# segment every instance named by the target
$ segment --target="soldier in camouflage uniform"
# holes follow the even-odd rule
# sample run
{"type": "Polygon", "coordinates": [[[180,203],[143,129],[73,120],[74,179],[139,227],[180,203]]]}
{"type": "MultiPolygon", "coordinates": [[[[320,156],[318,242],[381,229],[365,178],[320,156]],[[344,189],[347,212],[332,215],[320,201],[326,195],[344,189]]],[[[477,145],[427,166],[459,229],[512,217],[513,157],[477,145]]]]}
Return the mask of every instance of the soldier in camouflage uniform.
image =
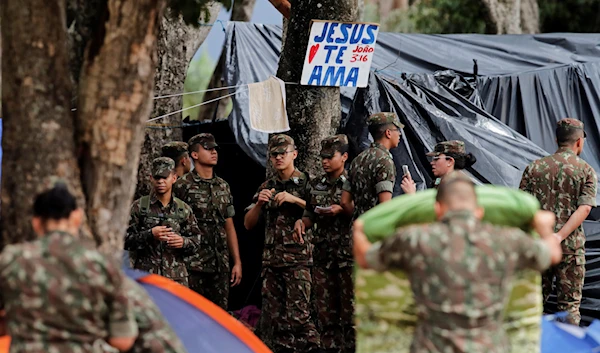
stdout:
{"type": "MultiPolygon", "coordinates": [[[[263,279],[261,320],[264,326],[269,326],[273,328],[272,347],[275,353],[294,352],[310,352],[317,351],[320,344],[319,335],[315,328],[310,312],[310,304],[312,280],[311,275],[312,255],[310,239],[300,238],[294,231],[295,221],[302,217],[306,204],[305,200],[309,176],[294,168],[294,160],[297,156],[297,150],[292,138],[283,134],[273,135],[269,141],[270,160],[277,173],[261,185],[256,193],[245,217],[244,225],[248,229],[255,227],[260,217],[264,217],[266,226],[262,275],[263,279]]],[[[261,338],[265,339],[265,333],[261,332],[261,338]]]]}
{"type": "Polygon", "coordinates": [[[133,314],[131,302],[128,298],[124,284],[125,278],[117,262],[100,254],[93,239],[79,239],[79,228],[83,219],[83,211],[77,208],[75,198],[64,184],[56,184],[37,196],[34,202],[32,226],[40,238],[31,242],[6,246],[0,256],[0,308],[5,315],[7,326],[7,334],[12,337],[10,352],[50,353],[87,353],[128,351],[139,332],[133,314]]]}
{"type": "Polygon", "coordinates": [[[579,308],[582,296],[582,290],[585,273],[585,236],[582,224],[590,212],[592,207],[596,207],[597,177],[592,167],[579,157],[583,149],[585,134],[582,121],[571,118],[559,120],[556,128],[557,140],[559,148],[556,153],[533,162],[524,171],[520,185],[521,189],[535,196],[540,202],[542,209],[551,211],[557,216],[557,222],[555,228],[556,234],[561,238],[564,255],[563,259],[559,265],[552,268],[544,274],[542,284],[545,302],[552,292],[552,280],[556,277],[556,283],[558,310],[568,312],[567,322],[578,325],[580,318],[579,308]]]}
{"type": "Polygon", "coordinates": [[[355,224],[354,244],[357,264],[380,271],[391,269],[404,270],[409,277],[416,304],[418,318],[410,353],[432,352],[457,353],[489,353],[510,351],[502,325],[502,315],[511,287],[511,282],[515,272],[524,269],[545,270],[553,263],[560,262],[561,250],[558,241],[552,234],[555,216],[548,212],[540,211],[534,220],[534,225],[543,238],[534,239],[520,229],[494,226],[480,221],[483,211],[477,207],[477,199],[472,181],[463,173],[453,173],[442,180],[438,190],[435,209],[439,222],[431,224],[411,226],[399,229],[395,235],[371,246],[362,231],[361,220],[355,224]]]}
{"type": "Polygon", "coordinates": [[[173,159],[175,163],[175,172],[178,178],[190,172],[192,165],[188,151],[188,144],[184,142],[178,141],[173,141],[166,144],[161,147],[162,157],[167,157],[173,159]]]}
{"type": "Polygon", "coordinates": [[[401,130],[404,126],[399,120],[395,113],[384,112],[373,114],[368,120],[369,131],[375,141],[369,148],[358,155],[352,162],[348,174],[348,178],[344,184],[341,205],[349,213],[353,212],[353,221],[361,215],[378,204],[391,199],[396,175],[396,171],[392,156],[389,150],[398,146],[401,136],[401,130]]]}
{"type": "Polygon", "coordinates": [[[131,208],[130,220],[125,239],[125,249],[135,253],[134,268],[152,273],[158,274],[173,280],[188,287],[188,272],[184,261],[186,256],[197,253],[201,242],[199,229],[191,208],[181,200],[172,196],[172,186],[177,178],[174,170],[175,166],[172,158],[160,157],[152,161],[152,179],[153,189],[150,195],[142,197],[134,202],[131,208]]]}
{"type": "Polygon", "coordinates": [[[345,163],[348,157],[348,141],[346,135],[335,135],[321,141],[321,155],[324,174],[310,182],[306,199],[307,203],[302,219],[296,222],[296,231],[300,237],[305,235],[305,229],[312,229],[313,259],[313,267],[312,272],[314,305],[317,313],[316,324],[321,336],[321,347],[328,353],[355,352],[355,331],[353,322],[354,304],[353,259],[350,229],[351,217],[345,213],[340,205],[343,184],[346,180],[345,163]]]}
{"type": "Polygon", "coordinates": [[[134,317],[139,329],[139,334],[133,346],[127,353],[187,353],[182,343],[163,316],[160,311],[146,291],[134,279],[126,278],[123,284],[124,288],[131,303],[134,317]]]}
{"type": "Polygon", "coordinates": [[[189,150],[194,162],[194,170],[178,180],[174,185],[174,194],[191,206],[201,231],[202,239],[199,251],[187,260],[190,273],[190,288],[226,310],[228,301],[230,283],[233,287],[241,282],[242,268],[236,232],[232,218],[235,214],[229,183],[214,174],[214,168],[218,160],[217,145],[212,134],[204,133],[192,137],[189,141],[189,150]],[[233,259],[233,268],[230,275],[230,253],[233,259]]]}

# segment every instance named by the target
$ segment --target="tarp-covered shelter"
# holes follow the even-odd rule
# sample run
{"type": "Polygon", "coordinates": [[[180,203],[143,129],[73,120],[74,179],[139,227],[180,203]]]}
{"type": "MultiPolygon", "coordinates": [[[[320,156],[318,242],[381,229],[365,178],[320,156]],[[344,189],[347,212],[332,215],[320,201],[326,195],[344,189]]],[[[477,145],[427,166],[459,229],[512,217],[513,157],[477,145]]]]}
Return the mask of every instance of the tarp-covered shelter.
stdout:
{"type": "MultiPolygon", "coordinates": [[[[396,111],[406,126],[401,145],[392,151],[397,169],[406,163],[421,188],[433,179],[425,154],[439,141],[454,139],[465,140],[467,151],[476,155],[478,162],[468,170],[480,183],[490,183],[517,187],[523,169],[529,162],[555,151],[554,130],[557,121],[568,116],[578,118],[586,124],[587,136],[586,146],[582,156],[596,171],[600,173],[600,129],[600,34],[480,35],[473,34],[437,35],[379,33],[369,84],[366,88],[341,88],[342,120],[340,132],[349,135],[351,142],[351,154],[356,155],[370,143],[365,121],[368,114],[379,111],[396,111]]],[[[227,28],[225,86],[237,86],[262,81],[276,73],[281,46],[281,26],[230,22],[227,28]]],[[[229,120],[232,136],[243,151],[259,165],[265,166],[267,135],[250,129],[247,90],[241,90],[235,96],[233,110],[229,120]]],[[[587,242],[587,268],[582,314],[588,317],[600,317],[600,267],[596,249],[600,248],[600,222],[586,222],[587,242]]],[[[236,173],[221,165],[222,173],[231,174],[230,185],[253,177],[248,173],[236,173]]],[[[251,197],[257,184],[246,183],[245,197],[251,197]]],[[[193,130],[199,131],[224,130],[217,124],[193,130]]],[[[236,224],[242,224],[242,208],[237,208],[236,224]]],[[[238,198],[239,205],[247,205],[251,200],[238,198]]],[[[252,292],[258,291],[255,281],[252,292]]],[[[239,148],[234,154],[239,158],[239,148]]]]}

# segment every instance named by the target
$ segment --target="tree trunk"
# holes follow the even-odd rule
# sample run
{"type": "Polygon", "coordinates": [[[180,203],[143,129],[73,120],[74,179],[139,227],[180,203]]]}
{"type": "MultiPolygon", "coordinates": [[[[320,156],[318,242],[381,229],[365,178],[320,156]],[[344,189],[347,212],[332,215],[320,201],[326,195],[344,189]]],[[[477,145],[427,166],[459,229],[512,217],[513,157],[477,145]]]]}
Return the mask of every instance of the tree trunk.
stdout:
{"type": "Polygon", "coordinates": [[[156,59],[155,55],[158,27],[164,6],[164,0],[107,0],[108,16],[104,31],[97,33],[88,45],[80,81],[78,132],[83,151],[82,160],[83,169],[82,182],[87,201],[87,211],[90,227],[93,233],[102,235],[104,248],[122,248],[124,232],[127,226],[142,142],[144,125],[151,111],[156,59]]]}
{"type": "Polygon", "coordinates": [[[482,0],[488,12],[488,26],[491,33],[502,34],[539,33],[539,13],[537,0],[482,0]]]}
{"type": "MultiPolygon", "coordinates": [[[[226,98],[201,106],[199,111],[198,118],[199,121],[208,121],[221,119],[225,117],[227,105],[231,100],[231,98],[226,98]]],[[[242,0],[234,2],[231,17],[231,21],[246,22],[250,21],[255,6],[256,0],[242,0]]],[[[222,77],[225,66],[226,54],[224,43],[223,49],[218,62],[212,75],[207,88],[216,88],[223,87],[222,77]]],[[[203,98],[203,102],[215,99],[224,95],[228,94],[227,90],[220,90],[206,92],[203,98]]]]}
{"type": "MultiPolygon", "coordinates": [[[[320,141],[325,137],[332,134],[337,130],[341,116],[340,91],[338,87],[315,87],[295,85],[286,85],[287,103],[287,111],[291,129],[289,133],[294,139],[299,150],[299,155],[296,161],[297,167],[313,176],[320,174],[321,170],[319,161],[320,141]]],[[[308,45],[310,24],[312,19],[322,19],[354,22],[357,18],[357,0],[292,0],[291,18],[280,58],[277,76],[285,82],[300,82],[306,50],[308,45]]]]}
{"type": "Polygon", "coordinates": [[[33,198],[43,185],[42,181],[48,177],[55,176],[65,179],[75,189],[80,205],[84,204],[75,152],[74,121],[70,111],[71,85],[68,64],[65,0],[6,0],[1,7],[3,52],[11,54],[2,58],[3,79],[2,84],[3,147],[2,170],[2,216],[3,244],[8,244],[30,239],[34,236],[30,226],[30,220],[33,198]]]}
{"type": "MultiPolygon", "coordinates": [[[[181,17],[176,17],[168,10],[166,14],[162,19],[158,37],[158,63],[155,80],[155,96],[183,93],[185,79],[189,63],[202,43],[210,32],[211,26],[202,26],[198,28],[186,25],[181,17]]],[[[137,185],[134,199],[148,194],[150,190],[149,180],[150,168],[152,160],[161,154],[161,146],[169,141],[182,141],[182,128],[163,129],[154,127],[146,128],[137,177],[137,185]]],[[[169,98],[155,100],[154,108],[151,116],[156,117],[182,109],[183,96],[178,96],[169,98]]],[[[182,114],[178,113],[157,121],[155,125],[179,126],[182,122],[182,114]]],[[[222,7],[222,3],[214,2],[208,5],[210,19],[203,19],[203,23],[213,23],[222,7]]]]}

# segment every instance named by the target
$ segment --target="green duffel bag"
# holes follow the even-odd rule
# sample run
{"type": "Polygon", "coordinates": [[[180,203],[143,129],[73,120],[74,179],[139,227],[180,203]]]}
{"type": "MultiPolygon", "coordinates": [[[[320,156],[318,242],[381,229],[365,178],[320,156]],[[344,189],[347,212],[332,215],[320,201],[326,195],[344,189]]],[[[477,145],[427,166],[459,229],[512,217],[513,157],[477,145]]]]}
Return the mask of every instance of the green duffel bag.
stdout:
{"type": "MultiPolygon", "coordinates": [[[[374,327],[387,327],[386,332],[391,332],[388,325],[394,325],[394,341],[410,341],[410,337],[402,337],[411,335],[416,321],[414,302],[407,276],[400,271],[378,273],[368,270],[358,270],[356,281],[357,319],[359,340],[358,345],[359,352],[377,351],[386,352],[386,347],[378,347],[377,343],[367,346],[361,342],[381,342],[371,336],[375,334],[374,327]]],[[[516,273],[509,301],[506,304],[504,326],[509,338],[513,352],[539,352],[540,326],[542,311],[541,277],[539,273],[528,270],[516,273]]],[[[432,189],[409,195],[403,195],[377,206],[358,218],[364,222],[364,233],[371,242],[379,241],[394,234],[397,228],[410,225],[435,222],[436,218],[434,207],[437,190],[432,189]]],[[[532,219],[539,208],[539,202],[532,196],[519,190],[499,186],[483,185],[475,187],[479,205],[484,208],[485,212],[483,221],[498,225],[522,228],[533,236],[538,236],[531,228],[532,219]]],[[[402,352],[408,352],[409,347],[402,344],[402,352]]]]}

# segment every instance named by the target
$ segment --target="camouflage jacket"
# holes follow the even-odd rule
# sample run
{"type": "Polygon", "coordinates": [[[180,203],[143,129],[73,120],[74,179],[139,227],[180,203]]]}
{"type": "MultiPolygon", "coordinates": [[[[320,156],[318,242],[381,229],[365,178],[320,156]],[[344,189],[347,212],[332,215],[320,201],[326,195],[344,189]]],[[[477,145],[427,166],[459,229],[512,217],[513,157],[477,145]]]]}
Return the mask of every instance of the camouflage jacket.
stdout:
{"type": "Polygon", "coordinates": [[[143,202],[148,197],[143,197],[135,201],[132,206],[129,224],[125,238],[125,249],[135,253],[134,268],[152,273],[159,274],[187,286],[188,280],[188,273],[185,262],[185,257],[197,252],[200,245],[200,232],[191,208],[181,200],[173,198],[165,208],[153,193],[149,197],[149,208],[144,207],[143,202]],[[165,243],[155,239],[151,232],[152,228],[161,225],[167,226],[184,238],[183,248],[177,249],[167,247],[165,243]]]}
{"type": "Polygon", "coordinates": [[[205,272],[229,272],[229,251],[227,243],[227,237],[224,226],[226,219],[234,217],[235,213],[231,191],[228,183],[215,175],[212,179],[204,179],[199,176],[196,171],[191,171],[178,180],[173,187],[174,195],[188,204],[192,208],[201,232],[201,245],[199,251],[188,260],[190,270],[205,272]]]}
{"type": "Polygon", "coordinates": [[[348,178],[344,185],[343,189],[351,193],[354,201],[354,208],[353,221],[361,215],[378,204],[378,194],[386,191],[393,192],[393,189],[396,176],[396,169],[390,152],[380,144],[374,142],[369,148],[358,155],[352,162],[348,172],[348,178]]]}
{"type": "MultiPolygon", "coordinates": [[[[310,239],[305,239],[304,244],[300,244],[293,238],[294,226],[296,221],[302,217],[303,212],[303,208],[297,205],[288,203],[284,203],[280,206],[273,200],[263,206],[262,211],[265,221],[265,244],[263,254],[263,267],[280,267],[298,265],[307,265],[312,264],[312,252],[310,239]]],[[[247,209],[253,208],[258,199],[259,192],[265,189],[275,189],[274,197],[277,193],[285,191],[301,199],[305,199],[307,187],[309,181],[307,175],[297,170],[296,169],[289,180],[282,181],[277,175],[261,184],[253,198],[253,202],[247,209]]]]}
{"type": "Polygon", "coordinates": [[[412,226],[398,230],[397,234],[375,245],[367,252],[367,260],[371,267],[377,270],[396,269],[405,271],[409,277],[416,304],[418,320],[410,352],[433,352],[472,353],[507,352],[508,348],[502,324],[504,307],[510,292],[515,272],[527,268],[543,272],[550,264],[549,248],[540,240],[534,239],[519,229],[500,227],[478,222],[470,211],[449,212],[440,223],[412,226]]]}
{"type": "Polygon", "coordinates": [[[6,313],[8,334],[12,337],[11,352],[47,352],[74,353],[99,352],[98,347],[107,344],[104,340],[111,336],[123,337],[136,335],[138,331],[133,315],[132,306],[124,287],[125,278],[117,262],[104,256],[97,251],[94,243],[63,232],[50,232],[40,239],[32,242],[6,246],[0,256],[0,292],[6,313]]]}
{"type": "Polygon", "coordinates": [[[134,317],[137,323],[139,330],[139,334],[133,346],[127,353],[185,353],[187,352],[179,338],[172,329],[144,288],[143,288],[132,279],[126,278],[124,285],[128,297],[131,302],[134,317]]]}
{"type": "Polygon", "coordinates": [[[313,236],[312,240],[313,248],[313,261],[315,265],[325,266],[326,268],[347,267],[353,265],[352,241],[350,233],[350,227],[351,217],[341,213],[334,217],[320,215],[314,212],[316,206],[325,207],[333,205],[340,205],[343,184],[347,180],[345,171],[340,177],[335,180],[329,180],[326,175],[310,181],[306,199],[307,205],[302,217],[307,217],[313,222],[312,232],[313,236]]]}
{"type": "MultiPolygon", "coordinates": [[[[576,155],[572,150],[565,148],[560,148],[556,153],[533,162],[524,171],[520,185],[521,189],[535,196],[540,202],[542,209],[553,212],[557,216],[555,230],[560,230],[579,206],[584,205],[596,206],[597,180],[596,174],[592,167],[576,155]]],[[[585,237],[583,227],[580,226],[562,242],[563,252],[567,255],[572,254],[584,256],[585,237]]]]}

